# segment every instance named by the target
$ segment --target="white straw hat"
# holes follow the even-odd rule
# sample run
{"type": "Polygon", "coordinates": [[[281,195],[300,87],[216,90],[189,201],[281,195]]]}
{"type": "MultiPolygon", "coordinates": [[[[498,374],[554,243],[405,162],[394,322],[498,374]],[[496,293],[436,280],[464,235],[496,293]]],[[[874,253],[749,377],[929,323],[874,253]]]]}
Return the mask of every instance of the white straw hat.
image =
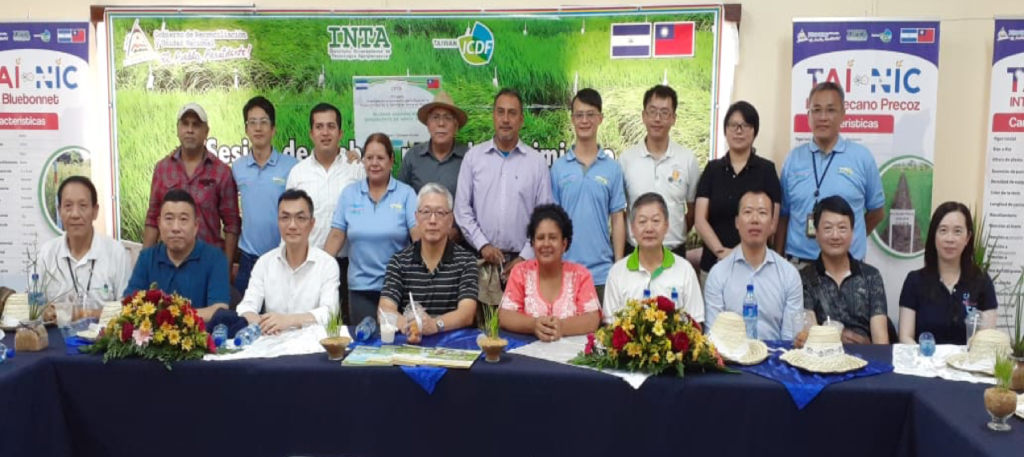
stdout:
{"type": "Polygon", "coordinates": [[[732,312],[724,312],[718,315],[709,333],[709,338],[722,357],[727,361],[743,365],[755,365],[764,361],[768,354],[767,346],[762,341],[747,339],[744,320],[737,314],[732,312]]]}
{"type": "Polygon", "coordinates": [[[867,365],[867,361],[857,357],[845,354],[839,331],[835,326],[815,326],[810,328],[804,348],[788,351],[779,358],[793,366],[815,373],[844,373],[862,368],[867,365]]]}
{"type": "Polygon", "coordinates": [[[946,358],[946,363],[953,368],[963,371],[993,375],[996,355],[1004,355],[1010,352],[1011,348],[1010,338],[1006,333],[993,329],[984,329],[977,332],[968,344],[968,352],[953,354],[946,358]]]}

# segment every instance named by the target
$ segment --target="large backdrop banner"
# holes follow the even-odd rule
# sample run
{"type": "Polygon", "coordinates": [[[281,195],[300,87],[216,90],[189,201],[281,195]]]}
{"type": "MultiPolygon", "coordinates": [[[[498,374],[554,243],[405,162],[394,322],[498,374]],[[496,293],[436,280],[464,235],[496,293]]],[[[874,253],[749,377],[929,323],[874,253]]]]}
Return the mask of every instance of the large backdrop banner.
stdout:
{"type": "Polygon", "coordinates": [[[57,185],[63,178],[73,175],[91,176],[91,154],[86,148],[88,76],[88,22],[33,22],[29,23],[0,23],[0,234],[0,284],[22,292],[28,284],[28,262],[36,247],[62,231],[56,200],[57,185]]]}
{"type": "Polygon", "coordinates": [[[924,247],[931,210],[939,51],[939,23],[934,21],[859,20],[855,19],[793,21],[792,124],[792,147],[812,141],[812,134],[808,124],[808,93],[816,83],[831,81],[841,84],[845,91],[846,118],[840,134],[869,148],[877,161],[885,193],[885,218],[870,235],[866,261],[880,269],[885,282],[890,315],[895,315],[902,284],[907,273],[922,266],[924,247]]]}
{"type": "Polygon", "coordinates": [[[178,145],[174,117],[182,104],[198,100],[208,112],[210,127],[209,148],[226,164],[249,152],[242,115],[242,105],[253,95],[265,95],[277,106],[276,148],[301,159],[311,154],[308,119],[311,106],[322,101],[339,106],[343,116],[343,149],[355,149],[374,130],[390,134],[399,153],[428,135],[415,118],[415,110],[440,90],[446,90],[470,117],[456,140],[477,144],[492,137],[491,103],[500,87],[519,89],[527,106],[522,138],[553,162],[571,145],[572,135],[568,103],[576,90],[591,86],[603,95],[605,120],[598,140],[612,154],[642,140],[646,133],[640,117],[643,92],[656,84],[668,84],[679,93],[678,119],[672,138],[695,151],[703,164],[715,146],[721,7],[624,8],[455,12],[229,12],[162,10],[108,10],[109,68],[113,114],[113,148],[120,211],[115,216],[123,239],[140,240],[154,164],[178,145]]]}
{"type": "Polygon", "coordinates": [[[1014,307],[1009,306],[1009,292],[1024,270],[1024,19],[996,19],[995,24],[994,48],[990,90],[990,110],[985,187],[984,216],[987,229],[985,241],[990,261],[990,274],[995,277],[996,289],[1001,292],[999,323],[1001,327],[1012,328],[1014,307]]]}

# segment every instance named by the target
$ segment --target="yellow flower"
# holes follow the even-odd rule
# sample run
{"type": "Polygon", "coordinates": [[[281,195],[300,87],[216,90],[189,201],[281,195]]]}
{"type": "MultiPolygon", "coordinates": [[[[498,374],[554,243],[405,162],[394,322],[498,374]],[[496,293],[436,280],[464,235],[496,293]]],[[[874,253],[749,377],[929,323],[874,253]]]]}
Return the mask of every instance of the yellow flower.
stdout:
{"type": "Polygon", "coordinates": [[[651,363],[659,363],[661,359],[659,354],[657,353],[655,353],[651,355],[650,360],[651,363]]]}
{"type": "Polygon", "coordinates": [[[181,312],[179,307],[177,305],[173,305],[169,307],[168,306],[168,310],[172,316],[176,317],[180,316],[181,312]]]}
{"type": "Polygon", "coordinates": [[[190,314],[186,314],[183,319],[183,321],[186,326],[190,328],[195,326],[195,321],[192,315],[190,314]]]}
{"type": "Polygon", "coordinates": [[[154,314],[156,310],[156,308],[153,304],[149,303],[144,303],[138,310],[138,312],[141,316],[146,317],[150,316],[154,314]]]}
{"type": "Polygon", "coordinates": [[[653,333],[658,336],[664,336],[665,332],[661,321],[656,321],[653,327],[653,333]]]}
{"type": "Polygon", "coordinates": [[[649,335],[645,335],[644,338],[645,342],[650,343],[651,343],[652,339],[653,338],[649,335]]]}
{"type": "Polygon", "coordinates": [[[164,342],[166,338],[166,334],[165,332],[161,330],[157,330],[154,334],[153,338],[153,342],[158,344],[164,342]]]}
{"type": "Polygon", "coordinates": [[[652,308],[647,308],[644,312],[644,319],[650,322],[655,322],[657,315],[656,310],[652,308]]]}
{"type": "Polygon", "coordinates": [[[207,343],[206,334],[205,332],[201,333],[198,333],[194,335],[196,347],[205,347],[206,343],[207,343]]]}
{"type": "Polygon", "coordinates": [[[614,360],[616,359],[618,355],[618,351],[613,348],[612,348],[608,350],[608,355],[610,359],[614,360]]]}
{"type": "Polygon", "coordinates": [[[152,331],[152,323],[151,321],[147,319],[148,320],[143,320],[138,326],[140,331],[152,331]]]}
{"type": "Polygon", "coordinates": [[[178,345],[181,338],[180,332],[176,329],[171,328],[168,332],[168,342],[172,345],[178,345]]]}
{"type": "Polygon", "coordinates": [[[674,363],[676,359],[675,355],[672,351],[667,351],[666,354],[666,361],[670,363],[674,363]]]}
{"type": "Polygon", "coordinates": [[[683,321],[681,315],[677,313],[674,318],[675,321],[677,322],[681,322],[683,321]]]}
{"type": "Polygon", "coordinates": [[[641,345],[635,342],[631,342],[626,344],[625,348],[628,355],[632,357],[637,357],[642,353],[642,349],[641,345]]]}
{"type": "Polygon", "coordinates": [[[193,340],[188,338],[185,338],[181,340],[181,348],[185,351],[190,351],[193,347],[193,340]]]}

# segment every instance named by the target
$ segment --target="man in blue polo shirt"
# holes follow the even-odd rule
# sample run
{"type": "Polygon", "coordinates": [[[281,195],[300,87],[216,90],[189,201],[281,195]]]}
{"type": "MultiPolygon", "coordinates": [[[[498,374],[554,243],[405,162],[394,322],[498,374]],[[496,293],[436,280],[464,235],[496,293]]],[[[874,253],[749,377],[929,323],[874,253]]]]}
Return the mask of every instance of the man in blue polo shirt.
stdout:
{"type": "Polygon", "coordinates": [[[126,296],[141,290],[148,290],[152,284],[167,293],[177,293],[190,301],[204,320],[208,322],[218,309],[227,309],[230,297],[226,258],[221,250],[197,239],[198,224],[195,202],[185,190],[175,188],[166,193],[162,202],[158,222],[158,226],[161,243],[143,250],[140,254],[125,292],[126,296]]]}
{"type": "Polygon", "coordinates": [[[268,202],[276,202],[285,189],[289,172],[297,163],[296,158],[279,153],[271,144],[276,131],[276,110],[272,103],[262,95],[249,100],[242,109],[246,134],[251,144],[251,153],[240,158],[232,165],[232,173],[241,198],[242,220],[242,231],[239,246],[241,251],[238,272],[234,282],[235,288],[242,294],[246,292],[253,267],[260,256],[279,246],[281,241],[277,218],[277,209],[268,202]]]}
{"type": "Polygon", "coordinates": [[[883,220],[885,197],[875,158],[864,146],[841,137],[839,131],[845,117],[843,88],[834,82],[823,82],[812,88],[809,97],[808,122],[813,133],[813,141],[792,150],[786,160],[781,173],[782,201],[775,247],[780,254],[784,254],[799,267],[812,264],[821,252],[815,237],[813,210],[817,202],[829,196],[837,195],[845,199],[854,210],[855,219],[854,223],[855,231],[850,253],[855,259],[863,260],[866,254],[867,236],[883,220]]]}
{"type": "Polygon", "coordinates": [[[625,222],[623,212],[626,206],[622,168],[614,159],[604,154],[597,142],[598,129],[603,120],[601,95],[596,91],[587,87],[577,93],[571,103],[571,117],[577,140],[567,153],[556,161],[551,168],[552,193],[555,201],[566,210],[575,225],[588,228],[577,233],[565,258],[587,267],[593,278],[599,299],[603,301],[605,283],[612,264],[623,257],[625,245],[625,222]],[[611,222],[611,232],[609,237],[609,218],[611,222]]]}

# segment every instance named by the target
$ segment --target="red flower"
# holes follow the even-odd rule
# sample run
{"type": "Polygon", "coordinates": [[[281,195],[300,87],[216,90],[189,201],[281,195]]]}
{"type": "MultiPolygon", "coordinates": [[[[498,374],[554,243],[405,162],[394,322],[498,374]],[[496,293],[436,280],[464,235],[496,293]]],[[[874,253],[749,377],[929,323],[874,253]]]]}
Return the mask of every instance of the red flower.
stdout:
{"type": "Polygon", "coordinates": [[[670,300],[670,299],[663,296],[657,296],[657,307],[661,310],[667,313],[670,313],[675,310],[675,303],[670,300]]]}
{"type": "Polygon", "coordinates": [[[216,353],[217,349],[217,348],[213,339],[212,335],[208,334],[207,335],[207,347],[208,351],[212,353],[216,353]]]}
{"type": "Polygon", "coordinates": [[[674,334],[672,338],[672,342],[673,348],[676,352],[686,352],[688,349],[690,344],[690,340],[688,336],[685,332],[681,331],[674,334]]]}
{"type": "Polygon", "coordinates": [[[595,344],[594,334],[592,333],[587,335],[587,343],[583,353],[586,355],[592,355],[595,344]]]}
{"type": "Polygon", "coordinates": [[[197,329],[201,332],[206,331],[206,326],[204,320],[195,313],[193,311],[193,317],[196,321],[197,325],[197,329]]]}
{"type": "Polygon", "coordinates": [[[130,322],[125,322],[122,327],[121,332],[121,342],[129,342],[132,338],[132,334],[134,330],[133,324],[130,322]]]}
{"type": "Polygon", "coordinates": [[[156,319],[156,326],[159,327],[166,323],[174,325],[174,318],[171,314],[170,311],[165,308],[157,312],[156,319]]]}
{"type": "Polygon", "coordinates": [[[629,333],[623,330],[621,326],[616,326],[613,332],[612,344],[613,348],[617,350],[621,350],[631,339],[629,333]]]}
{"type": "Polygon", "coordinates": [[[159,290],[155,289],[150,289],[152,290],[147,291],[145,297],[145,301],[156,304],[160,302],[163,297],[163,293],[159,290]]]}

